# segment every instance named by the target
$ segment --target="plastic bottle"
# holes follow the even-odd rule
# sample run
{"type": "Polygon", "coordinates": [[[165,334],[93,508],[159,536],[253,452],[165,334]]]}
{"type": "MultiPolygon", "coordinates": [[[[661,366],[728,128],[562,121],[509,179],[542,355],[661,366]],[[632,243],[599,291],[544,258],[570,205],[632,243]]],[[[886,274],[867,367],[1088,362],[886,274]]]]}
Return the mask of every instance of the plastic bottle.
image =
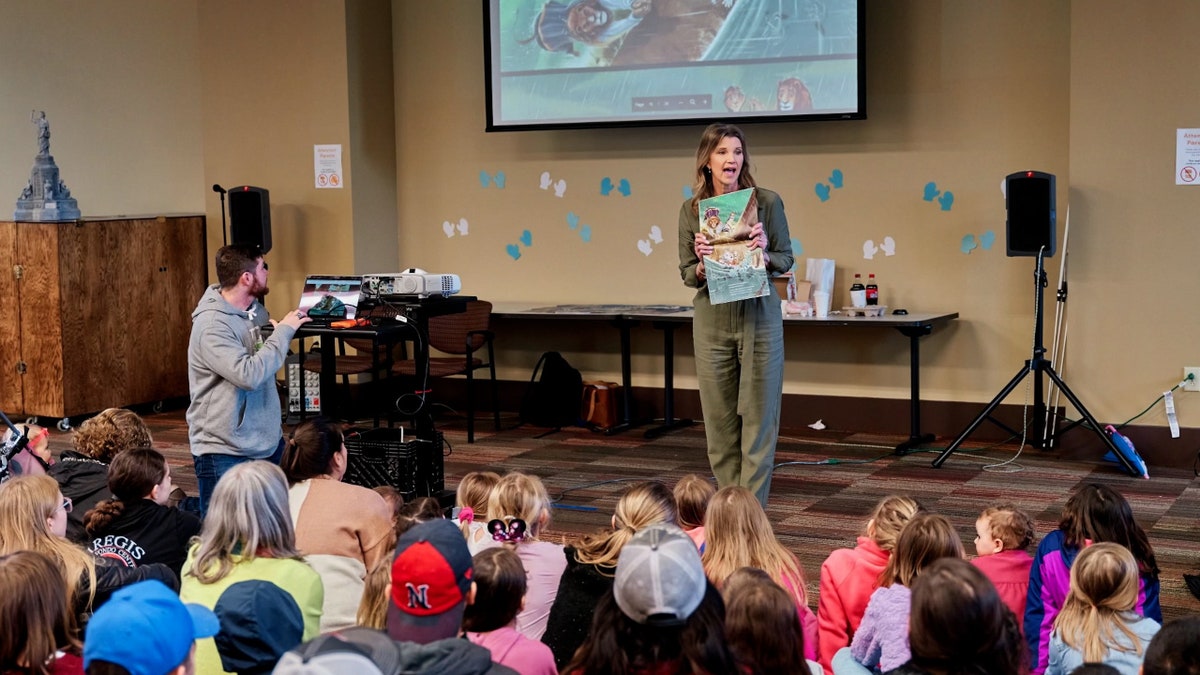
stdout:
{"type": "Polygon", "coordinates": [[[867,306],[874,306],[878,305],[878,287],[875,280],[875,276],[873,273],[868,275],[868,282],[865,288],[866,302],[867,306]]]}
{"type": "Polygon", "coordinates": [[[861,279],[861,274],[857,273],[854,276],[854,280],[850,289],[851,303],[853,307],[858,308],[865,307],[867,303],[866,295],[866,291],[861,279]]]}

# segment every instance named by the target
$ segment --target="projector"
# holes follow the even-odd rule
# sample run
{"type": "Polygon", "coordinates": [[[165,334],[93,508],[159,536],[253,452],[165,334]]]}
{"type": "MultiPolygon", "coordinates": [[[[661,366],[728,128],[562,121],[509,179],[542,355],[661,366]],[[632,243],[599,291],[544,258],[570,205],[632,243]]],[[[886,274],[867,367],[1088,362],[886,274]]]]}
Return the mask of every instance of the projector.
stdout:
{"type": "Polygon", "coordinates": [[[413,268],[402,272],[363,275],[363,287],[370,295],[405,295],[427,297],[437,295],[448,296],[461,292],[461,280],[456,274],[431,274],[419,269],[413,268]]]}

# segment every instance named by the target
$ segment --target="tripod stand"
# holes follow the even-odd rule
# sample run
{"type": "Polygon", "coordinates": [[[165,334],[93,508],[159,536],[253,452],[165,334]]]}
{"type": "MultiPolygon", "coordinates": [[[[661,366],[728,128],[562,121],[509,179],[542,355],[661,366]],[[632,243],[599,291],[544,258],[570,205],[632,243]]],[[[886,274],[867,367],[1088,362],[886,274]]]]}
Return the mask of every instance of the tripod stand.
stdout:
{"type": "MultiPolygon", "coordinates": [[[[1043,254],[1038,252],[1034,277],[1035,291],[1035,329],[1033,354],[1018,373],[999,392],[955,440],[931,464],[938,469],[949,457],[1024,379],[1027,375],[1034,374],[1034,413],[1032,423],[1036,429],[1046,417],[1047,413],[1043,392],[1043,374],[1047,375],[1111,452],[1121,463],[1127,472],[1133,475],[1141,474],[1126,457],[1117,449],[1112,440],[1054,369],[1050,361],[1045,358],[1043,326],[1043,289],[1047,284],[1043,263],[1043,254]]],[[[1041,449],[1053,444],[1057,431],[1047,425],[1040,436],[1033,444],[1041,449]]],[[[993,419],[996,424],[1006,427],[993,419]]]]}

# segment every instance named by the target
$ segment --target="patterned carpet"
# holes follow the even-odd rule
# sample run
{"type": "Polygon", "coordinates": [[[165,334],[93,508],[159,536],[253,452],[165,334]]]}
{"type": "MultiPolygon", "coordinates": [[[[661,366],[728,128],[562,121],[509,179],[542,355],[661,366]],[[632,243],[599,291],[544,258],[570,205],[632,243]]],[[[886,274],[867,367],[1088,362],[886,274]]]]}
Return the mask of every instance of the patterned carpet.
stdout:
{"type": "MultiPolygon", "coordinates": [[[[941,469],[931,469],[932,453],[921,452],[901,457],[891,455],[891,448],[903,438],[803,428],[782,433],[775,461],[795,464],[776,468],[768,513],[779,539],[797,554],[809,579],[809,592],[815,607],[819,566],[832,549],[852,545],[873,505],[885,494],[906,493],[920,500],[925,507],[951,518],[972,554],[975,518],[987,506],[1010,500],[1029,513],[1042,535],[1054,528],[1069,494],[1083,482],[1107,483],[1124,494],[1150,538],[1162,570],[1162,605],[1165,619],[1200,612],[1200,602],[1189,593],[1180,575],[1200,571],[1200,484],[1189,470],[1151,469],[1152,480],[1133,479],[1119,472],[1115,465],[1098,461],[1062,461],[1029,447],[1017,460],[1019,472],[986,471],[982,467],[1010,459],[1018,449],[1013,445],[985,448],[967,443],[941,469]]],[[[471,470],[522,471],[541,476],[556,504],[549,537],[560,540],[607,526],[617,499],[629,482],[654,479],[670,484],[687,473],[709,474],[702,426],[679,430],[649,442],[638,429],[609,437],[576,427],[540,437],[546,430],[524,427],[494,432],[488,423],[477,427],[475,444],[466,444],[465,421],[450,414],[437,422],[446,439],[446,486],[453,489],[460,477],[471,470]]],[[[158,448],[170,459],[175,483],[194,495],[195,485],[182,410],[146,415],[158,448]]],[[[52,446],[57,450],[70,446],[67,434],[52,433],[52,446]]]]}

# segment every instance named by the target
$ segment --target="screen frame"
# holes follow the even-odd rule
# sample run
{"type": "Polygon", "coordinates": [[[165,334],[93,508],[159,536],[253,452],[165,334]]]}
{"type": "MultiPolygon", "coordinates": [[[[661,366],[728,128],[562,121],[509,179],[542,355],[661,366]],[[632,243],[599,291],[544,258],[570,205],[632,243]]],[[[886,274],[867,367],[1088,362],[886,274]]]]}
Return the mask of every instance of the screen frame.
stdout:
{"type": "Polygon", "coordinates": [[[739,113],[735,116],[725,116],[714,110],[711,115],[686,117],[659,117],[631,120],[559,122],[497,122],[494,117],[495,93],[493,89],[493,78],[499,75],[493,72],[492,20],[491,3],[503,0],[481,0],[483,19],[483,31],[486,132],[565,130],[705,125],[716,122],[727,122],[741,124],[859,120],[867,120],[865,0],[856,0],[857,10],[857,112],[778,114],[773,111],[764,111],[760,114],[739,113]]]}

